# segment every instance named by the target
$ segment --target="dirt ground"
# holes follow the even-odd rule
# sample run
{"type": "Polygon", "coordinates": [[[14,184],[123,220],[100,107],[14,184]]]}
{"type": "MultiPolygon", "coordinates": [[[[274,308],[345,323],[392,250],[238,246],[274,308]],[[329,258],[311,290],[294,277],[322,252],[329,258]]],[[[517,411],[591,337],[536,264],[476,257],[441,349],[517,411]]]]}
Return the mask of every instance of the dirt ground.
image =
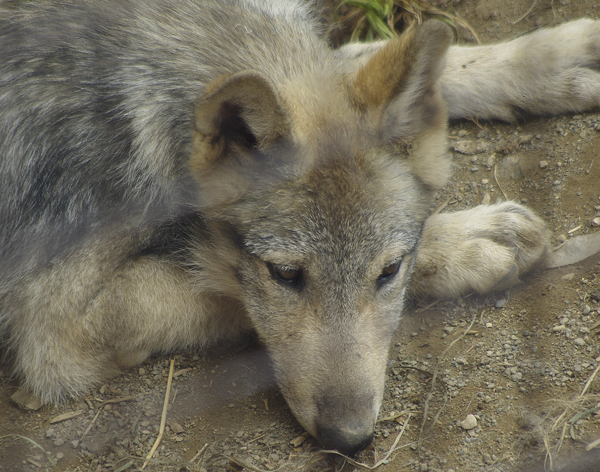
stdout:
{"type": "MultiPolygon", "coordinates": [[[[452,301],[418,300],[411,305],[396,334],[391,351],[385,398],[374,443],[356,459],[370,465],[380,462],[379,471],[549,471],[600,471],[600,449],[585,447],[600,438],[600,377],[591,379],[600,362],[600,254],[577,264],[535,273],[514,289],[485,297],[471,296],[452,301]]],[[[317,442],[304,436],[274,384],[268,358],[261,346],[251,340],[244,346],[230,346],[209,354],[187,352],[175,357],[175,375],[168,410],[166,430],[157,454],[145,470],[166,471],[315,470],[362,470],[362,466],[320,452],[317,442]]],[[[437,207],[446,204],[445,212],[470,207],[484,201],[508,198],[528,204],[544,217],[554,233],[553,244],[599,230],[592,221],[600,215],[600,114],[538,118],[518,124],[458,122],[451,125],[451,143],[455,150],[455,176],[437,198],[437,207]]],[[[155,358],[117,378],[78,401],[30,412],[19,409],[9,399],[18,386],[0,370],[0,471],[139,471],[159,431],[170,358],[155,358]]],[[[600,3],[596,0],[439,0],[468,21],[483,42],[510,38],[535,28],[585,16],[600,18],[600,3]]]]}

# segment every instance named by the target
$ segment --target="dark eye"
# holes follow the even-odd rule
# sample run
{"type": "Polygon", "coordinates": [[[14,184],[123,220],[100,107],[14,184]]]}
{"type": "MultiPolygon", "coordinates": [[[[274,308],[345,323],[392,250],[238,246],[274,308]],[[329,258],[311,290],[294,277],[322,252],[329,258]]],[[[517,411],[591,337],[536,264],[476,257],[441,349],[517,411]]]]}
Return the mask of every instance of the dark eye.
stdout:
{"type": "Polygon", "coordinates": [[[302,272],[299,268],[282,265],[278,265],[271,263],[267,263],[267,266],[272,277],[279,282],[287,285],[296,286],[300,283],[302,276],[302,272]]]}
{"type": "Polygon", "coordinates": [[[378,287],[380,287],[391,280],[398,272],[402,262],[403,261],[399,260],[384,267],[382,271],[377,280],[378,287]]]}

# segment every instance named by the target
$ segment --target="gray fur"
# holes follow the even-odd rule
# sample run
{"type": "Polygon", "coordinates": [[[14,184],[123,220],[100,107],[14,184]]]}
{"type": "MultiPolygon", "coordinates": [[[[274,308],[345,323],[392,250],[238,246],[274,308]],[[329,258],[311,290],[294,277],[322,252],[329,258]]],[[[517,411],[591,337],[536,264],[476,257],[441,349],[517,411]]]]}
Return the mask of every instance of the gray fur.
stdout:
{"type": "Polygon", "coordinates": [[[402,38],[357,52],[353,46],[333,52],[321,35],[320,23],[306,4],[290,0],[138,0],[24,3],[0,12],[0,320],[3,344],[24,387],[50,403],[81,395],[104,378],[144,360],[150,354],[195,346],[204,347],[254,329],[271,352],[280,385],[298,421],[327,446],[352,454],[370,441],[381,401],[389,343],[402,311],[411,273],[416,264],[413,292],[454,295],[474,287],[486,291],[509,281],[512,274],[529,270],[543,255],[548,242],[543,222],[528,210],[513,203],[426,221],[431,196],[449,177],[450,161],[445,138],[447,111],[437,79],[444,76],[444,53],[451,39],[447,28],[433,21],[402,38]],[[431,260],[447,250],[438,237],[450,230],[457,257],[431,260]],[[473,239],[489,248],[489,258],[472,265],[473,239]],[[494,270],[479,270],[494,264],[500,256],[504,265],[494,270]]]}

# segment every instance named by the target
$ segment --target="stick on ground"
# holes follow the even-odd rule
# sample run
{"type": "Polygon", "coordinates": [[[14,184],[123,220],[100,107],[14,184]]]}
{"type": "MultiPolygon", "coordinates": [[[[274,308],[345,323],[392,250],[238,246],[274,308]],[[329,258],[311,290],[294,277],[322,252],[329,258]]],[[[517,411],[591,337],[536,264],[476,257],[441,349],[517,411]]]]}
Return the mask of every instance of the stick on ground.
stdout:
{"type": "MultiPolygon", "coordinates": [[[[152,448],[150,452],[146,458],[147,460],[152,458],[162,439],[164,432],[166,421],[167,412],[169,401],[170,392],[172,383],[174,368],[174,359],[171,359],[166,392],[163,407],[160,426],[158,435],[152,448]]],[[[143,463],[142,469],[144,469],[148,463],[147,461],[143,463]]]]}

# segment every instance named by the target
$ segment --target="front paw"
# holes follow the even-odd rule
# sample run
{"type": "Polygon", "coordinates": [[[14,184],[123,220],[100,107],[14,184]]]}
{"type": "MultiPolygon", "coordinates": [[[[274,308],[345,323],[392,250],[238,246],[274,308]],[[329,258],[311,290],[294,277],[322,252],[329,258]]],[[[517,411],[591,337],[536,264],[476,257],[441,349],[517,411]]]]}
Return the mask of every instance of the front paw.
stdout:
{"type": "Polygon", "coordinates": [[[513,202],[506,202],[494,205],[481,205],[469,210],[434,215],[426,221],[421,242],[417,254],[415,269],[411,283],[411,290],[414,295],[450,298],[471,292],[483,293],[505,289],[519,282],[519,277],[529,271],[544,258],[549,246],[549,234],[544,222],[531,210],[513,202]]]}

